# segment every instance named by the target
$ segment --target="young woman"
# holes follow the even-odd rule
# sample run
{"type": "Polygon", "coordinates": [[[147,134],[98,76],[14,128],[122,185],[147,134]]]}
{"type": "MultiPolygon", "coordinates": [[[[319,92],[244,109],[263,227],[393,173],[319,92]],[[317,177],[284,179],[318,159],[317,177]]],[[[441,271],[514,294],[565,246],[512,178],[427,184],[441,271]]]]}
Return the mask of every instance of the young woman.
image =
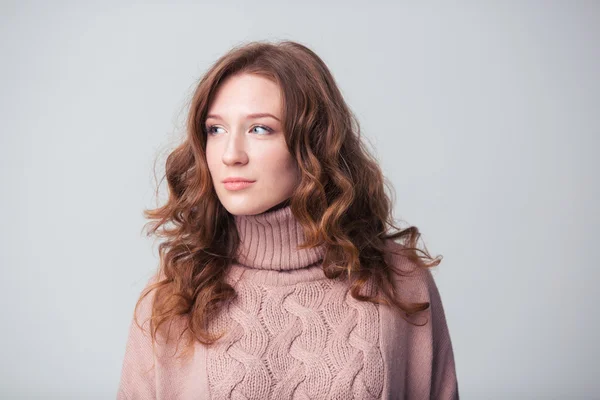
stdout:
{"type": "Polygon", "coordinates": [[[314,52],[299,43],[288,41],[276,43],[254,42],[236,47],[219,59],[200,81],[191,102],[185,141],[169,155],[165,166],[170,197],[164,206],[145,213],[154,222],[151,232],[166,239],[159,245],[160,265],[138,300],[130,328],[118,394],[119,399],[453,399],[459,398],[452,345],[439,292],[429,269],[441,262],[416,246],[421,233],[413,226],[400,231],[395,225],[381,169],[361,143],[359,124],[344,101],[328,68],[314,52]]]}

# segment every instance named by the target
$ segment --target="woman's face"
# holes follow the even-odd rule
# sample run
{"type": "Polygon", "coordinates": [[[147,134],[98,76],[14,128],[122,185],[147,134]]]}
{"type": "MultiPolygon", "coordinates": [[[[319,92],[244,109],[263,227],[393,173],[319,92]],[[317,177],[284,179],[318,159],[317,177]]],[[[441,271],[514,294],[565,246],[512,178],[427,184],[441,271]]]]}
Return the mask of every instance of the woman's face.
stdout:
{"type": "Polygon", "coordinates": [[[280,89],[277,84],[262,76],[247,73],[231,76],[221,83],[209,108],[205,124],[207,133],[206,154],[209,169],[218,198],[225,208],[233,215],[252,215],[262,213],[288,199],[299,182],[299,171],[295,160],[288,151],[281,122],[282,110],[280,89]],[[243,184],[225,183],[227,178],[241,178],[252,182],[243,184]]]}

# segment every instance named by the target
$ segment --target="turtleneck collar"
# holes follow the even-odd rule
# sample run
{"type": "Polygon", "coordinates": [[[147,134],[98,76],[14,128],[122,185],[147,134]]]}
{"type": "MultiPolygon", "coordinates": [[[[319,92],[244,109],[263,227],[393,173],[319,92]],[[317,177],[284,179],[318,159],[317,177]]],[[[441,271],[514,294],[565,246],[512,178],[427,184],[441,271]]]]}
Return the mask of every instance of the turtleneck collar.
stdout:
{"type": "Polygon", "coordinates": [[[301,225],[292,213],[291,206],[287,206],[255,215],[235,215],[234,217],[240,240],[236,260],[241,264],[251,268],[267,270],[290,271],[309,267],[322,260],[325,254],[325,245],[307,249],[297,249],[298,245],[304,242],[305,238],[301,225]]]}

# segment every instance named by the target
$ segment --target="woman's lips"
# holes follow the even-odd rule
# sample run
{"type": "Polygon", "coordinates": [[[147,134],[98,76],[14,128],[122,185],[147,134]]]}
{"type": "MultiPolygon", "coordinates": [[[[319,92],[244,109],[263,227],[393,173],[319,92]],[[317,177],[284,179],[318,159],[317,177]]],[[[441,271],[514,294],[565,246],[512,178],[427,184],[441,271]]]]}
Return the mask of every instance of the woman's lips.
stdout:
{"type": "Polygon", "coordinates": [[[255,182],[247,181],[234,181],[230,182],[225,182],[224,185],[226,189],[231,190],[240,190],[248,187],[254,183],[255,182]]]}

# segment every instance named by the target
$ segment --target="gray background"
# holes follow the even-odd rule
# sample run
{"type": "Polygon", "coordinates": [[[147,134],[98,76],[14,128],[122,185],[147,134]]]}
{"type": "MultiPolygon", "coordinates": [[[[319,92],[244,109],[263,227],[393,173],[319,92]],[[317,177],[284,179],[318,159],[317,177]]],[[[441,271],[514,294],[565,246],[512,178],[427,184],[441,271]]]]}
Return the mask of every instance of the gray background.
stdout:
{"type": "Polygon", "coordinates": [[[327,62],[396,192],[395,217],[419,228],[428,251],[445,258],[434,273],[443,300],[454,347],[461,399],[600,398],[598,371],[600,324],[598,284],[599,164],[596,158],[600,143],[600,1],[376,2],[221,2],[217,4],[152,2],[18,2],[1,2],[0,32],[1,120],[0,152],[2,195],[0,329],[0,398],[110,399],[115,397],[129,323],[137,296],[157,263],[156,243],[141,234],[143,208],[155,206],[153,163],[159,157],[158,177],[166,154],[182,133],[186,102],[195,82],[215,59],[235,44],[256,39],[293,39],[308,45],[327,62]]]}

